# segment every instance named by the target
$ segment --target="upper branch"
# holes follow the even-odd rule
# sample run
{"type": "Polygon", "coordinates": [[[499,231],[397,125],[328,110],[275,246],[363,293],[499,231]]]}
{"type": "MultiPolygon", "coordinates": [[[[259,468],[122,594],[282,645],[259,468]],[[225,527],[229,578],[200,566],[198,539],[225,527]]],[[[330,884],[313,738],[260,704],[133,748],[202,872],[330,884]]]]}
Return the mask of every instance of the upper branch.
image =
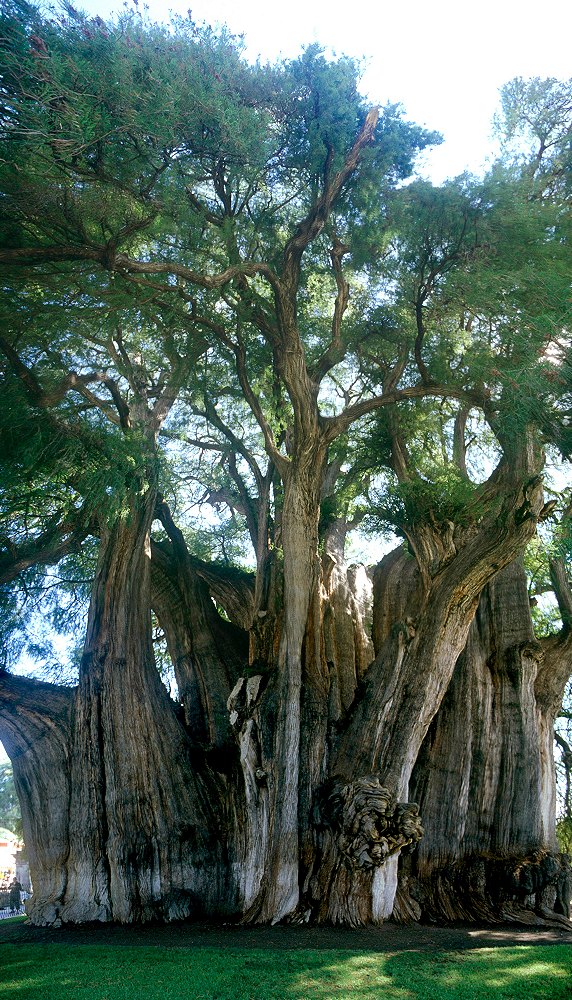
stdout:
{"type": "Polygon", "coordinates": [[[53,565],[70,553],[79,551],[82,543],[92,530],[92,526],[86,522],[84,512],[80,510],[75,513],[48,525],[45,530],[33,541],[16,545],[9,539],[0,538],[6,550],[5,554],[0,555],[0,585],[8,583],[25,570],[34,565],[53,565]]]}
{"type": "Polygon", "coordinates": [[[421,351],[423,340],[425,335],[424,318],[423,313],[425,296],[420,292],[415,303],[415,309],[417,333],[414,348],[415,359],[422,381],[426,384],[430,382],[430,378],[428,370],[423,360],[421,351]]]}
{"type": "Polygon", "coordinates": [[[36,266],[48,263],[71,261],[92,261],[111,271],[124,272],[128,274],[164,274],[182,278],[192,284],[205,289],[218,289],[241,275],[251,276],[262,275],[275,287],[279,281],[268,264],[246,263],[229,267],[217,274],[202,274],[174,261],[141,261],[123,253],[116,253],[112,244],[108,244],[98,247],[77,245],[0,249],[0,264],[22,267],[36,266]]]}
{"type": "Polygon", "coordinates": [[[350,292],[349,285],[343,274],[342,265],[342,258],[350,249],[335,238],[330,254],[337,287],[337,293],[334,308],[334,315],[332,321],[332,332],[330,344],[317,363],[311,375],[313,381],[319,384],[325,375],[344,357],[344,347],[341,330],[343,317],[348,305],[350,292]]]}
{"type": "Polygon", "coordinates": [[[284,264],[282,278],[284,284],[297,287],[300,261],[304,250],[321,232],[329,216],[332,206],[346,182],[356,169],[362,149],[373,137],[379,116],[379,108],[375,107],[369,111],[360,132],[341,169],[327,181],[321,194],[307,215],[298,226],[293,236],[286,245],[284,252],[284,264]]]}
{"type": "Polygon", "coordinates": [[[327,443],[331,442],[340,434],[344,432],[359,418],[382,407],[395,404],[406,400],[424,398],[428,396],[434,396],[444,399],[455,399],[463,401],[473,406],[483,406],[484,402],[477,394],[436,384],[418,384],[401,389],[393,389],[380,395],[363,400],[348,407],[335,417],[322,417],[321,421],[327,443]]]}

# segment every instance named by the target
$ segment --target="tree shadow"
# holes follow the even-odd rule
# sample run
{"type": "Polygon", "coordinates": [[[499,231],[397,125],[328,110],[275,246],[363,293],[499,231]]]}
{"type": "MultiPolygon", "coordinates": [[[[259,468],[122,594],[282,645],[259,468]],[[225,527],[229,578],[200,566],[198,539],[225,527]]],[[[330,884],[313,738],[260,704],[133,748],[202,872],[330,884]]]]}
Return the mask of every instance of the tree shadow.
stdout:
{"type": "Polygon", "coordinates": [[[393,956],[386,962],[386,972],[397,989],[409,990],[408,996],[425,1000],[482,1000],[552,1000],[569,1000],[572,969],[572,953],[567,945],[541,950],[533,946],[496,949],[484,948],[473,951],[409,955],[405,953],[393,956]]]}

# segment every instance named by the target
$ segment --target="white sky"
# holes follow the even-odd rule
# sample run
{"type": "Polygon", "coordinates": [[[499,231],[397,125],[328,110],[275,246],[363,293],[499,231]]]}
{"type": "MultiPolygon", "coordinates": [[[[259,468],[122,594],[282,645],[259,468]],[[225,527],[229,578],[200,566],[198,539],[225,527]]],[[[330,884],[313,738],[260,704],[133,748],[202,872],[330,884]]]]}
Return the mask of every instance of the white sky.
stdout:
{"type": "MultiPolygon", "coordinates": [[[[572,77],[572,3],[568,0],[543,0],[542,4],[525,0],[485,0],[467,5],[453,0],[407,0],[375,3],[370,0],[293,0],[273,8],[267,0],[174,0],[166,5],[157,0],[148,0],[149,15],[158,20],[166,17],[168,9],[184,15],[190,6],[195,20],[227,24],[232,31],[245,36],[248,58],[267,60],[297,55],[304,44],[318,42],[331,51],[366,59],[363,89],[374,103],[401,102],[409,119],[443,134],[446,142],[428,155],[428,167],[435,183],[468,169],[478,172],[491,152],[491,120],[497,106],[499,88],[514,76],[572,77]]],[[[77,7],[104,18],[123,8],[120,0],[78,0],[77,7]]],[[[0,762],[5,759],[0,743],[0,762]]]]}
{"type": "MultiPolygon", "coordinates": [[[[248,58],[271,59],[295,56],[304,44],[317,41],[330,50],[368,60],[363,86],[373,103],[402,102],[409,119],[443,133],[447,142],[431,154],[431,175],[435,182],[469,169],[479,171],[491,149],[490,127],[500,87],[515,76],[572,77],[572,3],[568,0],[545,0],[539,4],[528,0],[480,0],[468,4],[453,0],[384,0],[349,0],[290,0],[285,4],[273,6],[266,0],[174,0],[166,3],[148,0],[149,14],[156,19],[165,18],[169,9],[184,15],[190,6],[195,20],[227,24],[232,31],[245,36],[248,58]]],[[[103,17],[122,8],[121,0],[78,0],[76,6],[103,17]]]]}

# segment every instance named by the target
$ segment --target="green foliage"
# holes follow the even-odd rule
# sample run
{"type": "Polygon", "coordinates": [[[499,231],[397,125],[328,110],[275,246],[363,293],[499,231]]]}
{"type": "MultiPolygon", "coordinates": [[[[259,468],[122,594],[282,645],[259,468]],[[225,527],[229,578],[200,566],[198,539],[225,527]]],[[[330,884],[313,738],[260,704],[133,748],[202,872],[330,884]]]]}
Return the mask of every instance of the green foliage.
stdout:
{"type": "MultiPolygon", "coordinates": [[[[57,235],[74,243],[106,244],[140,254],[151,241],[161,245],[163,253],[196,266],[225,252],[234,239],[232,219],[241,218],[241,247],[264,243],[266,254],[275,255],[280,229],[303,208],[327,175],[338,170],[365,117],[365,105],[357,90],[359,68],[349,58],[330,61],[313,45],[298,59],[275,67],[249,66],[241,57],[241,43],[224,32],[196,26],[189,18],[176,18],[171,28],[150,24],[137,14],[122,14],[114,24],[88,18],[70,8],[65,18],[47,21],[30,9],[31,26],[10,13],[5,17],[4,84],[7,101],[2,155],[7,235],[21,247],[57,235]],[[201,240],[208,225],[209,242],[201,240]]],[[[394,108],[386,110],[379,137],[363,170],[407,176],[416,150],[434,138],[420,129],[404,125],[394,108]]]]}
{"type": "MultiPolygon", "coordinates": [[[[49,525],[80,524],[85,528],[83,569],[76,554],[55,570],[30,570],[3,596],[4,627],[12,657],[25,646],[52,663],[47,635],[33,635],[38,614],[57,629],[77,611],[78,633],[94,556],[93,538],[104,524],[128,515],[134,497],[155,485],[166,497],[196,554],[230,563],[248,561],[245,524],[252,538],[264,492],[269,434],[285,460],[304,421],[285,373],[284,318],[276,298],[286,258],[309,219],[321,222],[303,253],[292,316],[311,392],[319,393],[320,419],[376,397],[389,385],[425,397],[388,406],[349,429],[330,449],[330,462],[340,469],[323,503],[321,529],[339,515],[357,521],[371,504],[370,525],[401,530],[424,522],[465,524],[481,515],[478,489],[501,454],[509,459],[528,425],[569,455],[571,391],[569,346],[570,218],[559,177],[567,136],[565,90],[550,82],[507,89],[504,111],[511,137],[522,131],[528,100],[536,123],[549,121],[553,154],[543,159],[544,186],[529,172],[501,162],[482,182],[466,176],[439,187],[409,179],[417,153],[439,137],[404,120],[397,105],[381,109],[375,133],[328,210],[321,201],[346,161],[370,110],[359,92],[360,64],[345,57],[330,59],[314,44],[296,59],[269,66],[244,61],[241,40],[181,17],[162,27],[131,10],[105,23],[65,5],[60,16],[47,17],[34,6],[15,0],[4,4],[1,21],[0,252],[5,270],[0,316],[5,337],[0,442],[1,559],[39,543],[49,525]],[[460,455],[454,428],[460,414],[466,422],[466,455],[460,455]]],[[[281,483],[276,472],[268,505],[270,545],[280,517],[281,483]]]]}
{"type": "Polygon", "coordinates": [[[531,608],[531,615],[535,636],[540,639],[556,634],[560,629],[562,624],[557,605],[554,601],[538,601],[536,598],[531,608]]]}
{"type": "Polygon", "coordinates": [[[120,513],[127,510],[125,499],[133,487],[144,477],[146,470],[146,457],[140,438],[136,433],[126,436],[117,433],[98,420],[76,420],[72,412],[73,425],[66,421],[65,425],[52,420],[39,410],[20,410],[10,407],[0,419],[0,444],[4,457],[0,482],[5,516],[15,522],[25,513],[28,526],[34,513],[43,521],[49,510],[80,508],[86,525],[96,512],[112,520],[120,513]]]}
{"type": "Polygon", "coordinates": [[[418,476],[408,481],[391,483],[384,494],[379,494],[374,502],[372,514],[385,528],[393,528],[400,532],[424,524],[443,526],[448,522],[462,526],[478,520],[482,513],[483,508],[479,501],[479,493],[476,486],[460,474],[455,467],[435,469],[432,479],[428,479],[418,476]]]}
{"type": "Polygon", "coordinates": [[[539,78],[525,79],[518,77],[507,83],[501,92],[501,106],[496,122],[498,132],[504,141],[507,152],[512,155],[517,165],[527,173],[533,174],[539,190],[557,187],[570,194],[570,144],[572,105],[572,80],[562,81],[553,78],[543,79],[539,78]]]}
{"type": "Polygon", "coordinates": [[[2,668],[9,669],[16,666],[23,656],[28,669],[34,666],[44,679],[67,685],[76,683],[81,654],[90,593],[96,567],[97,547],[94,538],[84,542],[79,551],[60,560],[55,568],[37,565],[20,574],[11,586],[0,587],[0,629],[2,636],[2,668]]]}
{"type": "Polygon", "coordinates": [[[556,828],[556,834],[559,846],[562,852],[572,856],[572,817],[568,816],[557,821],[556,828]]]}
{"type": "Polygon", "coordinates": [[[360,125],[362,102],[357,90],[359,68],[353,60],[343,58],[333,63],[327,59],[319,45],[313,44],[306,48],[302,55],[290,64],[290,95],[291,107],[288,130],[289,138],[286,163],[290,166],[301,167],[307,172],[308,180],[318,183],[324,169],[325,155],[330,154],[328,169],[333,173],[340,169],[345,151],[351,147],[360,125]]]}

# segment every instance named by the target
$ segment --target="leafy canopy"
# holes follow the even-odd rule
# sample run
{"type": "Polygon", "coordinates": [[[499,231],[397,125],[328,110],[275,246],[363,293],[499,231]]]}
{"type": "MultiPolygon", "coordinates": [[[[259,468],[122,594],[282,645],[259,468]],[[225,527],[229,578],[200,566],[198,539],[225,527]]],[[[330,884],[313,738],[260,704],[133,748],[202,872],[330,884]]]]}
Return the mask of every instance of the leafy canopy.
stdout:
{"type": "Polygon", "coordinates": [[[211,515],[206,532],[197,532],[197,513],[209,505],[225,510],[225,556],[242,552],[267,516],[269,545],[278,547],[282,485],[268,441],[287,460],[301,420],[286,372],[284,286],[293,291],[288,321],[295,330],[295,346],[323,422],[350,413],[331,445],[322,524],[341,514],[358,521],[369,507],[378,524],[400,530],[423,521],[465,521],[479,517],[480,489],[500,455],[509,456],[527,426],[570,456],[570,214],[565,167],[569,157],[569,88],[551,81],[513,82],[504,91],[502,113],[507,142],[528,136],[517,161],[507,154],[482,181],[465,176],[439,187],[411,178],[416,153],[439,137],[405,121],[396,106],[385,107],[342,184],[335,187],[372,112],[359,92],[359,64],[347,58],[330,60],[314,45],[296,59],[270,66],[245,62],[240,40],[182,17],[163,27],[129,12],[106,24],[66,7],[61,18],[49,18],[22,0],[4,4],[1,40],[0,222],[2,394],[0,496],[3,512],[0,570],[26,564],[6,591],[6,633],[21,619],[24,584],[47,591],[51,566],[86,556],[74,579],[88,580],[99,533],[108,521],[129,513],[128,496],[154,482],[202,555],[221,550],[211,515]]]}

